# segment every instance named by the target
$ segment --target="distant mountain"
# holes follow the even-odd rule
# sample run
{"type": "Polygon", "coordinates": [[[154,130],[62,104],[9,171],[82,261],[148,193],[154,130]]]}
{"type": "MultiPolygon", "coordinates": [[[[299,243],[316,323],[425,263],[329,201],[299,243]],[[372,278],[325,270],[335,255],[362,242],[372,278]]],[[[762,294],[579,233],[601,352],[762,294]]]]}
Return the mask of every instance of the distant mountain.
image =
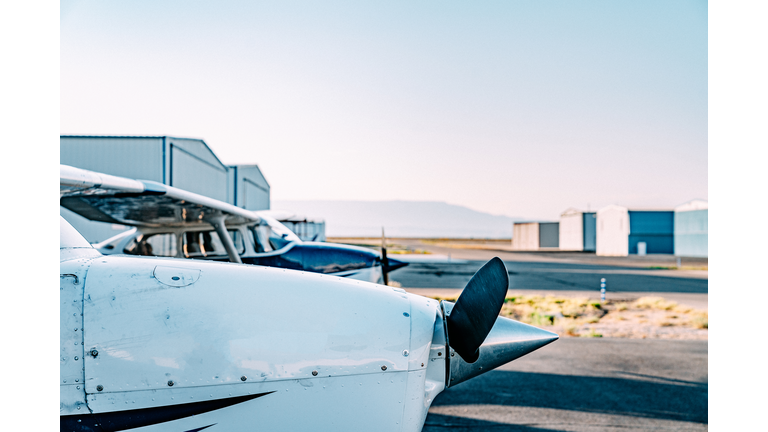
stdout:
{"type": "Polygon", "coordinates": [[[403,237],[510,238],[512,234],[512,223],[522,219],[490,214],[443,202],[413,201],[290,201],[273,200],[270,207],[275,210],[288,210],[307,217],[324,219],[326,223],[326,235],[330,237],[376,237],[381,235],[381,228],[384,227],[387,237],[403,237]]]}

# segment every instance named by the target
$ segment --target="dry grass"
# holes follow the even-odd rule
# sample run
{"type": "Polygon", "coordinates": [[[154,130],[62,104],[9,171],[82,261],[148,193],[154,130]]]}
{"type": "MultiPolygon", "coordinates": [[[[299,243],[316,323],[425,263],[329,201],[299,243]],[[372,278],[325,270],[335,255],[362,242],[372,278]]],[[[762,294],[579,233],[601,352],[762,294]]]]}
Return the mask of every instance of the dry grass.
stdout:
{"type": "MultiPolygon", "coordinates": [[[[607,301],[603,303],[585,298],[528,295],[507,297],[499,315],[556,332],[562,336],[581,337],[667,338],[678,339],[707,339],[708,319],[708,312],[686,307],[659,297],[643,297],[633,301],[607,301]]],[[[450,298],[445,300],[456,301],[450,298]]]]}

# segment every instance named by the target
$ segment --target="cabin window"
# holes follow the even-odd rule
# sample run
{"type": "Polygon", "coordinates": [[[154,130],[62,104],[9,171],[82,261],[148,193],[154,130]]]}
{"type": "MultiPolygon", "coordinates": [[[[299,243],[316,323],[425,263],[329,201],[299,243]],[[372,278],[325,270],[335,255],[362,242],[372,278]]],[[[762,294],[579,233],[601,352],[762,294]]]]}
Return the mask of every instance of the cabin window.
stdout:
{"type": "Polygon", "coordinates": [[[127,254],[147,256],[154,256],[173,257],[177,256],[177,242],[176,235],[172,233],[159,233],[157,234],[141,234],[134,238],[126,247],[123,252],[127,254]]]}
{"type": "MultiPolygon", "coordinates": [[[[182,237],[183,241],[182,248],[185,257],[188,258],[214,257],[227,256],[227,251],[215,230],[206,231],[188,232],[184,233],[182,237]]],[[[229,234],[235,246],[236,251],[240,254],[245,252],[243,238],[238,230],[228,230],[229,234]]]]}
{"type": "Polygon", "coordinates": [[[257,253],[263,253],[270,252],[274,250],[270,242],[270,235],[272,231],[268,225],[257,225],[250,227],[252,233],[255,240],[254,244],[254,248],[257,253]]]}
{"type": "Polygon", "coordinates": [[[298,239],[295,235],[282,225],[277,229],[271,225],[264,224],[249,227],[255,239],[254,247],[257,253],[262,253],[275,251],[283,248],[293,241],[297,241],[298,239]]]}

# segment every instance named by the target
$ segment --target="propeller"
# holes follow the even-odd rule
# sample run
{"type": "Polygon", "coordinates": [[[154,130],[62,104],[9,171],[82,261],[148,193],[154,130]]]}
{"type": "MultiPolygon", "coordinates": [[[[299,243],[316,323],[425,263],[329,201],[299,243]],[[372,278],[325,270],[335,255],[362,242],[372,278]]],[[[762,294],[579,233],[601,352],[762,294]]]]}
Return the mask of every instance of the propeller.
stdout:
{"type": "Polygon", "coordinates": [[[387,255],[386,245],[386,241],[384,229],[382,225],[382,240],[381,251],[382,257],[381,261],[382,265],[382,273],[384,285],[388,285],[389,281],[388,280],[388,269],[389,265],[387,255]]]}
{"type": "Polygon", "coordinates": [[[383,281],[384,285],[388,285],[389,281],[388,276],[389,273],[400,268],[407,266],[408,264],[407,262],[403,262],[399,260],[388,258],[387,254],[386,243],[386,239],[384,231],[384,227],[382,227],[381,259],[381,264],[383,281]]]}
{"type": "Polygon", "coordinates": [[[479,349],[495,324],[508,290],[509,278],[506,267],[500,258],[494,257],[475,273],[460,295],[447,318],[448,342],[453,349],[468,363],[474,363],[479,357],[479,349]]]}

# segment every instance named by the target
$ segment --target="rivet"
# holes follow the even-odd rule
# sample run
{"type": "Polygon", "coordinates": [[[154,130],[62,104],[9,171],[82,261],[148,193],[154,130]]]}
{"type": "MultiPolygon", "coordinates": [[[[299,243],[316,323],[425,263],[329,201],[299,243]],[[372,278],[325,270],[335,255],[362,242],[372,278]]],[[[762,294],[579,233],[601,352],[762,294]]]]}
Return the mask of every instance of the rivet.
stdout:
{"type": "Polygon", "coordinates": [[[172,280],[177,281],[180,279],[178,276],[174,276],[173,275],[172,280]]]}
{"type": "Polygon", "coordinates": [[[244,375],[240,377],[241,381],[246,381],[247,379],[248,378],[244,375]]]}
{"type": "Polygon", "coordinates": [[[421,363],[421,367],[424,367],[424,363],[421,363]]]}
{"type": "Polygon", "coordinates": [[[77,409],[80,410],[81,408],[81,406],[78,406],[77,409]]]}
{"type": "Polygon", "coordinates": [[[91,350],[90,353],[93,357],[97,357],[98,356],[98,352],[95,348],[91,350]]]}
{"type": "Polygon", "coordinates": [[[404,350],[402,354],[403,354],[403,356],[407,357],[409,355],[409,351],[408,350],[404,350]]]}
{"type": "Polygon", "coordinates": [[[409,317],[409,313],[405,312],[402,314],[406,317],[409,317]]]}
{"type": "Polygon", "coordinates": [[[96,391],[101,391],[103,390],[103,386],[101,385],[97,385],[96,389],[98,390],[96,391]]]}
{"type": "Polygon", "coordinates": [[[75,388],[79,390],[80,388],[80,386],[78,386],[75,388]]]}
{"type": "Polygon", "coordinates": [[[382,371],[386,371],[387,370],[387,366],[386,365],[382,365],[381,368],[382,371]]]}
{"type": "Polygon", "coordinates": [[[441,356],[443,354],[440,352],[438,352],[438,356],[441,356]]]}
{"type": "Polygon", "coordinates": [[[167,384],[169,386],[173,386],[174,384],[175,383],[171,380],[169,380],[167,384]]]}
{"type": "Polygon", "coordinates": [[[76,382],[79,382],[79,379],[76,379],[76,382]]]}
{"type": "Polygon", "coordinates": [[[79,358],[80,357],[76,356],[75,355],[74,360],[78,360],[79,358]]]}
{"type": "Polygon", "coordinates": [[[454,357],[455,355],[455,354],[453,351],[451,354],[451,357],[454,357]]]}
{"type": "Polygon", "coordinates": [[[319,375],[318,374],[318,371],[314,370],[313,372],[312,370],[312,375],[315,376],[319,375]]]}
{"type": "Polygon", "coordinates": [[[66,381],[68,380],[63,380],[64,383],[68,382],[66,381]]]}

